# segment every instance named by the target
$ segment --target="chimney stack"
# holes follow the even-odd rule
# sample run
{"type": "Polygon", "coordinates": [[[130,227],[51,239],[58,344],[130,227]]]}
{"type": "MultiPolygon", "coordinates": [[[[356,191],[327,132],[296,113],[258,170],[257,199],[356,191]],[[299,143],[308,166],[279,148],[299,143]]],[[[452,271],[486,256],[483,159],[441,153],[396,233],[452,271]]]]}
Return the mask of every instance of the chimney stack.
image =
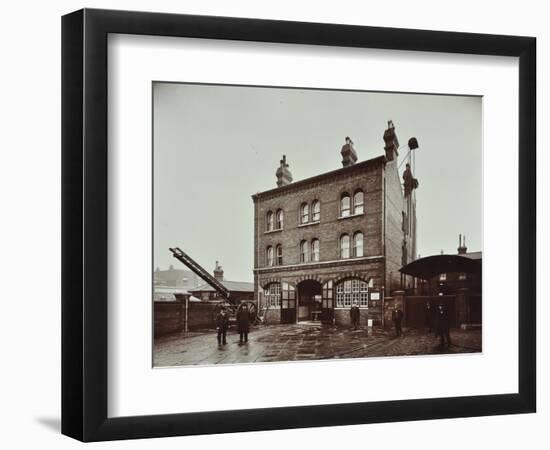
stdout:
{"type": "Polygon", "coordinates": [[[467,248],[465,243],[466,241],[465,239],[466,237],[459,234],[459,246],[457,250],[459,255],[462,255],[467,253],[467,248]]]}
{"type": "Polygon", "coordinates": [[[345,137],[345,145],[341,148],[342,162],[343,167],[348,167],[355,164],[358,158],[355,150],[353,144],[353,142],[350,137],[345,137]]]}
{"type": "Polygon", "coordinates": [[[224,272],[221,266],[220,264],[219,266],[219,261],[216,261],[215,268],[213,272],[214,274],[215,279],[219,281],[223,281],[224,277],[224,272]]]}
{"type": "Polygon", "coordinates": [[[287,185],[291,183],[293,179],[292,180],[292,175],[288,167],[290,166],[286,162],[286,155],[283,155],[283,159],[280,162],[280,166],[276,172],[277,182],[277,186],[279,187],[287,185]]]}
{"type": "Polygon", "coordinates": [[[388,128],[384,131],[383,139],[385,143],[385,148],[384,146],[387,161],[397,160],[399,144],[399,142],[395,133],[395,127],[392,120],[388,120],[388,128]]]}

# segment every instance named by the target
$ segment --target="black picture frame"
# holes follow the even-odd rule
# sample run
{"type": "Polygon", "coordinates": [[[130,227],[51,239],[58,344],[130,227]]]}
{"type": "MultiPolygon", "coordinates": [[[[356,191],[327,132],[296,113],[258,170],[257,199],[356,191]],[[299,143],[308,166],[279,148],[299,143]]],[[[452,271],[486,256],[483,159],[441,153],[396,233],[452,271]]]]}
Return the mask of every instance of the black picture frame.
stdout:
{"type": "Polygon", "coordinates": [[[62,17],[62,433],[83,441],[91,441],[341,425],[536,412],[536,59],[536,38],[530,37],[478,34],[235,18],[84,9],[62,17]],[[519,324],[519,393],[327,405],[295,406],[273,408],[107,418],[107,266],[107,95],[107,37],[109,33],[202,38],[317,45],[489,55],[515,56],[519,58],[519,288],[518,292],[519,324]]]}

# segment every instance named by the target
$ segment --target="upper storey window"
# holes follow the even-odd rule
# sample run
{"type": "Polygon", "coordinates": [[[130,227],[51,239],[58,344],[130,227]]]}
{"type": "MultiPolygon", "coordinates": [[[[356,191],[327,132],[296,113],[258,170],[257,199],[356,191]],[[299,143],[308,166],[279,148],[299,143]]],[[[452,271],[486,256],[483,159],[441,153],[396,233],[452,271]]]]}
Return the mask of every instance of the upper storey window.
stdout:
{"type": "Polygon", "coordinates": [[[363,233],[359,232],[356,232],[354,236],[354,245],[353,243],[354,251],[354,256],[356,257],[360,257],[364,256],[363,246],[364,238],[363,233]]]}
{"type": "Polygon", "coordinates": [[[350,216],[351,212],[351,199],[349,194],[345,193],[341,195],[340,204],[340,216],[342,217],[346,217],[350,216]]]}
{"type": "Polygon", "coordinates": [[[343,234],[340,238],[340,257],[343,258],[350,258],[350,238],[348,234],[343,234]]]}
{"type": "Polygon", "coordinates": [[[266,250],[266,262],[267,266],[273,266],[274,262],[274,255],[273,248],[272,246],[268,246],[266,250]]]}
{"type": "Polygon", "coordinates": [[[283,258],[282,247],[280,244],[276,246],[276,264],[279,265],[283,265],[283,258]]]}
{"type": "Polygon", "coordinates": [[[309,247],[308,242],[304,240],[300,244],[300,262],[309,262],[309,247]]]}
{"type": "Polygon", "coordinates": [[[267,215],[266,216],[266,221],[267,227],[266,225],[267,231],[272,231],[274,228],[274,215],[272,211],[268,211],[267,215]]]}
{"type": "Polygon", "coordinates": [[[353,200],[353,208],[354,214],[363,214],[364,210],[364,196],[363,191],[359,190],[355,192],[353,200]]]}
{"type": "Polygon", "coordinates": [[[309,207],[308,203],[302,203],[301,207],[300,208],[300,223],[303,224],[309,222],[309,207]]]}
{"type": "Polygon", "coordinates": [[[311,242],[311,260],[315,262],[319,262],[320,244],[318,239],[313,239],[311,242]]]}
{"type": "Polygon", "coordinates": [[[284,214],[282,209],[278,209],[276,213],[276,225],[277,229],[283,229],[284,221],[284,214]]]}
{"type": "Polygon", "coordinates": [[[312,204],[312,221],[316,222],[319,221],[320,221],[320,203],[318,200],[314,200],[312,204]]]}

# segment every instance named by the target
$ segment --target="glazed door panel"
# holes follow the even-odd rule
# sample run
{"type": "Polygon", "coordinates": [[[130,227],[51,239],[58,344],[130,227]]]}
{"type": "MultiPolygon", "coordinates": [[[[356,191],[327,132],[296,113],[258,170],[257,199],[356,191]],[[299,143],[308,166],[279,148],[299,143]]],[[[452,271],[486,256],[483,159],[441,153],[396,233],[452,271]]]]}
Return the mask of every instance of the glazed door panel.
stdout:
{"type": "Polygon", "coordinates": [[[322,323],[327,324],[334,324],[334,290],[333,281],[331,280],[326,282],[323,286],[322,292],[321,313],[321,319],[322,323]]]}

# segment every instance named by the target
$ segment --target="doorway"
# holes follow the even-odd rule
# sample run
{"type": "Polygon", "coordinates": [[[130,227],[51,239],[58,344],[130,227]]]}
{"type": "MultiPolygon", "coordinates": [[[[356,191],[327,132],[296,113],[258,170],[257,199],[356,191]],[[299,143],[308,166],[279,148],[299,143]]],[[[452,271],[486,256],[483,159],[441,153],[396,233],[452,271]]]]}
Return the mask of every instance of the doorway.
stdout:
{"type": "Polygon", "coordinates": [[[298,297],[297,320],[300,321],[304,321],[319,320],[321,312],[322,290],[322,286],[319,282],[312,280],[305,280],[297,285],[298,297]]]}

